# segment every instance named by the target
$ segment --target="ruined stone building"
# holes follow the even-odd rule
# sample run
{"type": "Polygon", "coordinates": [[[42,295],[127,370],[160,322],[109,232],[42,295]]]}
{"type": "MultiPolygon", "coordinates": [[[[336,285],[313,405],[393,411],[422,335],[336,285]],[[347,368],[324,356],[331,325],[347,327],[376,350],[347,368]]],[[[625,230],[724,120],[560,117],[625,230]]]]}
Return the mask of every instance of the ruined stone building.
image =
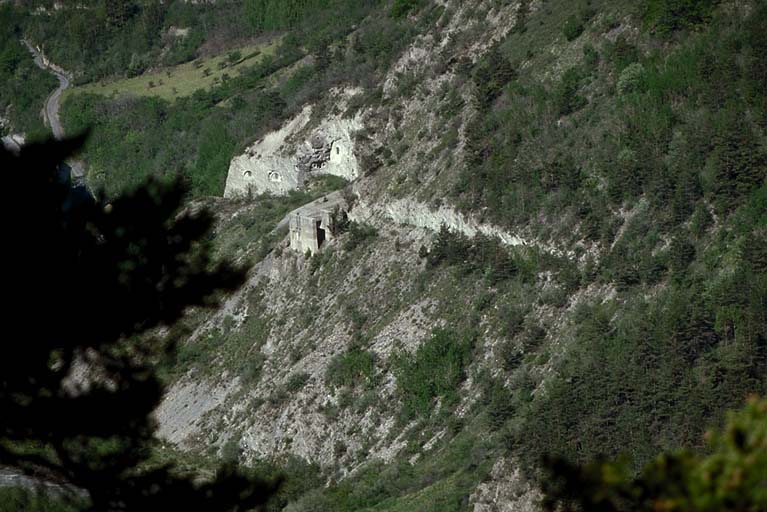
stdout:
{"type": "Polygon", "coordinates": [[[308,251],[312,254],[316,254],[323,246],[326,243],[333,239],[333,219],[331,210],[324,209],[319,211],[311,212],[295,212],[291,215],[289,227],[290,241],[290,248],[302,254],[308,251]]]}
{"type": "Polygon", "coordinates": [[[227,177],[224,197],[245,197],[268,193],[281,196],[286,195],[291,191],[303,188],[305,181],[313,175],[335,175],[350,181],[358,177],[359,170],[355,152],[354,134],[363,127],[360,117],[349,119],[337,117],[326,119],[317,126],[311,126],[311,108],[306,107],[303,111],[278,130],[270,133],[246,149],[245,153],[232,159],[227,177]]]}

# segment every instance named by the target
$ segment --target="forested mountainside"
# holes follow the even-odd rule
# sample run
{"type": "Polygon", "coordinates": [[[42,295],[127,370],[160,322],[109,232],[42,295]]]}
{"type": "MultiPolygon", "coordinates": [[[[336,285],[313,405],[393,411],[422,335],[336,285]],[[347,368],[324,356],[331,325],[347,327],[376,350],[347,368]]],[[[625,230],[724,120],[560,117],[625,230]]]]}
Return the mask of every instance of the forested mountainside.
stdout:
{"type": "Polygon", "coordinates": [[[41,0],[0,4],[0,105],[7,132],[41,136],[39,110],[51,85],[18,41],[25,38],[74,75],[76,86],[66,92],[62,115],[67,131],[93,130],[84,152],[90,188],[108,198],[130,189],[149,177],[182,174],[192,187],[190,201],[210,205],[219,216],[214,242],[220,255],[253,265],[247,284],[211,316],[192,311],[187,322],[196,329],[167,373],[169,394],[157,413],[165,443],[158,453],[200,467],[221,458],[288,475],[274,510],[537,510],[542,456],[554,453],[578,462],[627,453],[635,470],[663,451],[686,447],[702,451],[704,430],[721,424],[726,411],[767,390],[767,7],[765,1],[667,0],[224,0],[204,2],[80,1],[74,4],[41,0]],[[259,173],[261,159],[300,159],[337,147],[313,140],[348,119],[354,120],[352,180],[309,169],[287,194],[224,194],[228,172],[259,173]],[[348,211],[320,251],[293,251],[284,217],[292,210],[322,197],[348,211]],[[229,165],[237,157],[253,167],[229,165]]]}

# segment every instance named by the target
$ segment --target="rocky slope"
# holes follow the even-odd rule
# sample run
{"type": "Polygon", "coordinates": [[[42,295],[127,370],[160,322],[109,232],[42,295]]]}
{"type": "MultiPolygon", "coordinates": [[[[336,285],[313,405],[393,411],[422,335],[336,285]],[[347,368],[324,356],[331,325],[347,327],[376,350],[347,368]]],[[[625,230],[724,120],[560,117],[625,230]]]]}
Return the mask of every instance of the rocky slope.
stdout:
{"type": "MultiPolygon", "coordinates": [[[[158,413],[162,436],[185,449],[220,448],[235,442],[244,461],[296,455],[342,477],[376,460],[391,462],[401,455],[418,421],[398,422],[399,401],[393,363],[400,352],[413,352],[435,327],[446,323],[438,299],[417,287],[424,265],[417,248],[428,244],[443,224],[470,237],[482,232],[512,246],[547,245],[464,215],[445,203],[436,208],[414,198],[391,198],[390,182],[411,173],[418,155],[439,144],[440,120],[434,116],[443,101],[444,90],[454,86],[455,77],[448,61],[477,61],[487,49],[514,28],[522,1],[500,6],[491,1],[471,7],[447,1],[435,29],[418,38],[388,72],[382,91],[390,106],[374,106],[355,112],[313,118],[311,105],[277,132],[268,134],[231,162],[225,197],[266,192],[279,195],[301,187],[305,175],[315,172],[336,174],[353,181],[354,202],[348,217],[357,223],[375,226],[377,233],[358,248],[348,249],[348,233],[311,260],[288,250],[286,239],[263,261],[257,264],[246,287],[206,324],[191,345],[208,338],[212,352],[205,364],[195,364],[174,384],[158,413]],[[329,368],[348,352],[361,347],[375,360],[375,387],[338,386],[328,381],[329,368]],[[392,147],[403,137],[412,137],[420,129],[418,145],[400,155],[400,162],[376,174],[356,163],[383,147],[392,147]],[[423,77],[418,93],[410,97],[399,96],[398,88],[407,75],[423,77]],[[313,165],[309,157],[328,148],[330,154],[313,165]],[[232,369],[231,364],[257,367],[248,371],[232,369]]],[[[418,160],[418,173],[424,176],[423,191],[451,158],[458,166],[463,140],[435,161],[418,160]]],[[[346,112],[351,92],[330,92],[324,111],[346,112]]],[[[468,382],[462,389],[462,414],[467,414],[477,392],[468,382]]],[[[437,446],[444,430],[422,440],[424,453],[437,446]]],[[[491,491],[486,483],[475,499],[486,502],[491,491]]],[[[470,118],[472,111],[469,101],[459,117],[470,118]]],[[[491,355],[493,341],[488,339],[484,351],[491,355]]]]}
{"type": "MultiPolygon", "coordinates": [[[[648,191],[610,207],[599,202],[608,188],[605,172],[641,175],[642,160],[625,148],[605,157],[622,122],[612,112],[627,105],[633,71],[612,71],[604,54],[617,61],[644,43],[647,56],[658,48],[642,41],[642,20],[624,4],[601,4],[593,12],[540,1],[477,1],[439,0],[413,19],[422,29],[388,69],[379,87],[338,89],[308,103],[279,129],[258,139],[230,164],[218,236],[226,240],[258,220],[258,207],[311,185],[313,175],[332,174],[351,181],[342,193],[349,222],[313,257],[290,250],[284,220],[272,233],[275,243],[264,258],[246,239],[232,256],[257,260],[246,286],[199,326],[182,351],[180,374],[157,413],[163,438],[186,451],[233,457],[248,463],[297,457],[316,466],[327,489],[315,489],[291,507],[310,511],[314,501],[362,487],[379,475],[391,485],[378,493],[377,510],[427,510],[448,502],[444,509],[485,511],[536,510],[538,496],[523,445],[536,443],[531,410],[569,425],[566,414],[545,409],[549,395],[562,400],[568,386],[583,386],[583,379],[559,378],[582,357],[586,340],[623,334],[679,281],[620,274],[625,263],[640,252],[648,275],[678,268],[652,259],[676,250],[676,232],[655,233],[640,249],[628,244],[651,231],[656,199],[648,191]],[[539,201],[521,185],[523,172],[533,174],[549,206],[518,222],[515,211],[495,211],[465,199],[496,192],[484,169],[472,161],[496,158],[507,147],[517,153],[503,161],[510,210],[539,201]],[[493,59],[503,44],[527,82],[484,93],[483,66],[505,67],[493,59]],[[483,147],[475,132],[501,138],[500,149],[483,147]],[[567,200],[567,179],[581,195],[567,200]],[[569,31],[571,19],[589,26],[569,31]],[[528,47],[510,46],[512,35],[528,47]]],[[[701,269],[705,253],[730,242],[716,242],[716,220],[697,235],[701,269]]],[[[582,444],[566,430],[557,434],[579,454],[582,444]]],[[[696,216],[715,211],[710,199],[700,200],[696,216]]],[[[595,350],[605,361],[620,351],[609,346],[595,350]]],[[[639,355],[623,368],[641,367],[639,355]]],[[[695,217],[677,229],[692,229],[695,217]]],[[[360,498],[357,510],[371,505],[360,498]]]]}

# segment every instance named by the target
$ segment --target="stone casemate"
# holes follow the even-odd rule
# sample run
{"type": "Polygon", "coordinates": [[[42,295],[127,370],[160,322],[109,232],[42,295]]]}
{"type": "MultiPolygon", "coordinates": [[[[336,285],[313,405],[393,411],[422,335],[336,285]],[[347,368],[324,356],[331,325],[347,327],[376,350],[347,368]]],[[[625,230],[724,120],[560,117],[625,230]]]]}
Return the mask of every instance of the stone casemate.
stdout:
{"type": "Polygon", "coordinates": [[[311,108],[307,106],[302,112],[279,129],[268,134],[248,148],[243,155],[234,158],[230,163],[224,197],[245,197],[268,193],[281,196],[302,188],[306,179],[313,175],[327,174],[338,176],[351,181],[358,177],[358,164],[354,151],[354,133],[362,127],[360,118],[346,119],[335,117],[327,118],[314,128],[310,128],[311,108]]]}
{"type": "Polygon", "coordinates": [[[303,254],[308,251],[312,254],[316,254],[326,243],[333,239],[333,219],[332,212],[328,210],[322,210],[317,212],[307,213],[298,211],[291,214],[289,227],[290,241],[290,248],[293,250],[303,254]]]}

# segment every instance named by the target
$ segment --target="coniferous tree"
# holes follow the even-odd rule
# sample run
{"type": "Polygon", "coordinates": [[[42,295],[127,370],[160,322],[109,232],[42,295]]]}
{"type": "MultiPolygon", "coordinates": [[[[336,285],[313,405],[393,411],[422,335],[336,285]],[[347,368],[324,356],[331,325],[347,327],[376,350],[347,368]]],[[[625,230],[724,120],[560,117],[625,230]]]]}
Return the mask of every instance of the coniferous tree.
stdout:
{"type": "Polygon", "coordinates": [[[726,427],[720,431],[708,433],[709,450],[705,456],[683,451],[661,454],[637,474],[633,474],[626,458],[607,461],[599,459],[583,465],[574,465],[561,458],[548,458],[546,462],[549,475],[542,483],[545,509],[565,512],[586,510],[607,512],[642,511],[692,512],[759,511],[767,509],[767,496],[763,480],[767,472],[767,401],[751,398],[743,409],[729,416],[726,427]]]}
{"type": "Polygon", "coordinates": [[[186,191],[178,180],[170,183],[150,182],[105,206],[80,189],[73,189],[59,165],[83,140],[28,145],[16,156],[0,150],[0,166],[10,190],[18,191],[3,202],[3,228],[6,244],[3,281],[9,302],[5,309],[6,355],[0,361],[0,465],[87,493],[90,510],[245,510],[265,502],[274,486],[244,476],[233,467],[222,468],[213,480],[205,483],[178,473],[172,465],[151,463],[156,423],[152,415],[164,392],[157,370],[167,362],[183,329],[177,324],[189,306],[213,306],[216,293],[236,288],[243,280],[243,272],[224,263],[213,263],[206,238],[212,221],[209,213],[181,208],[186,191]],[[11,325],[18,327],[10,337],[11,325]]]}
{"type": "Polygon", "coordinates": [[[711,162],[714,168],[714,176],[713,191],[717,207],[721,211],[729,211],[738,206],[744,197],[764,182],[767,177],[767,156],[760,146],[752,129],[739,113],[734,118],[726,120],[722,129],[715,139],[715,145],[711,162]]]}
{"type": "Polygon", "coordinates": [[[113,27],[119,28],[125,25],[129,19],[133,17],[138,11],[136,3],[132,0],[106,0],[104,3],[104,7],[108,24],[113,27]]]}

